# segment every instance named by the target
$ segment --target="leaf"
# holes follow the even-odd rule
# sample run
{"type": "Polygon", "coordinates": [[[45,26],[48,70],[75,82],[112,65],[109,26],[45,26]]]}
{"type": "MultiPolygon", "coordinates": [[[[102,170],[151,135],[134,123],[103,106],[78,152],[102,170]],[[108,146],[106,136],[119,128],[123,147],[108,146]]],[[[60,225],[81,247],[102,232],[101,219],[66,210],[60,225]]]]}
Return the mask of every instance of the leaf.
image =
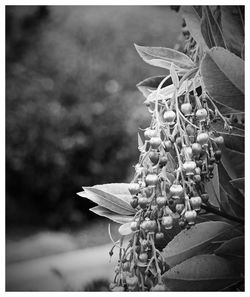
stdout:
{"type": "Polygon", "coordinates": [[[118,230],[121,235],[123,236],[131,234],[133,231],[132,232],[130,225],[131,227],[131,221],[130,223],[126,223],[120,226],[118,230]]]}
{"type": "Polygon", "coordinates": [[[120,215],[105,208],[100,206],[96,206],[92,208],[89,210],[100,216],[106,217],[107,218],[117,223],[122,224],[130,222],[132,222],[133,218],[133,216],[130,216],[120,215]]]}
{"type": "Polygon", "coordinates": [[[229,177],[228,180],[244,177],[244,166],[245,156],[243,153],[233,150],[223,147],[222,154],[221,163],[225,169],[229,177]]]}
{"type": "Polygon", "coordinates": [[[198,13],[194,7],[190,6],[182,6],[183,16],[185,20],[187,27],[191,35],[200,46],[204,49],[208,48],[207,47],[207,45],[205,41],[201,32],[201,19],[198,13]]]}
{"type": "Polygon", "coordinates": [[[221,246],[214,251],[215,254],[219,256],[225,257],[231,257],[244,258],[244,236],[240,236],[231,239],[222,244],[221,246]]]}
{"type": "MultiPolygon", "coordinates": [[[[156,90],[158,86],[165,77],[166,76],[153,76],[155,77],[151,77],[147,78],[136,85],[139,90],[146,98],[151,94],[150,90],[156,90]]],[[[170,76],[164,83],[162,87],[165,87],[169,85],[172,85],[172,80],[170,76]]]]}
{"type": "Polygon", "coordinates": [[[125,190],[125,187],[127,190],[127,185],[121,184],[120,189],[119,191],[118,188],[120,184],[108,184],[106,185],[100,185],[92,187],[83,187],[84,191],[78,193],[79,196],[86,198],[98,204],[99,205],[112,211],[123,215],[131,215],[135,213],[135,211],[129,203],[130,198],[131,200],[131,194],[129,199],[125,190]],[[112,194],[114,193],[115,195],[112,194]]]}
{"type": "Polygon", "coordinates": [[[163,281],[168,287],[172,291],[216,291],[221,290],[233,283],[241,279],[239,273],[235,270],[233,265],[230,262],[223,258],[215,255],[208,255],[203,255],[195,256],[168,270],[163,276],[163,281]]]}
{"type": "Polygon", "coordinates": [[[170,74],[174,85],[177,90],[179,87],[179,79],[177,74],[175,70],[174,64],[172,62],[170,69],[170,74]]]}
{"type": "Polygon", "coordinates": [[[200,253],[211,244],[211,242],[225,237],[226,236],[230,236],[230,238],[239,234],[239,232],[233,229],[233,226],[227,223],[218,221],[210,221],[197,224],[188,230],[184,230],[177,234],[174,238],[164,249],[162,253],[164,258],[165,262],[171,267],[182,262],[183,261],[200,253]]]}
{"type": "Polygon", "coordinates": [[[140,46],[135,44],[135,47],[137,51],[143,60],[147,63],[151,65],[168,69],[170,69],[172,62],[177,69],[178,70],[194,68],[196,66],[195,65],[191,59],[186,55],[176,50],[162,47],[150,47],[140,46]]]}
{"type": "Polygon", "coordinates": [[[204,39],[206,40],[209,47],[210,48],[214,46],[226,47],[225,44],[223,35],[220,27],[218,23],[218,21],[213,14],[210,9],[209,6],[203,6],[202,9],[202,22],[201,27],[204,39]]]}
{"type": "Polygon", "coordinates": [[[226,50],[222,48],[215,47],[215,48],[210,49],[202,60],[200,68],[204,84],[207,91],[212,98],[217,102],[221,103],[230,107],[236,110],[244,111],[244,61],[235,55],[226,50]]]}
{"type": "Polygon", "coordinates": [[[230,183],[237,189],[239,189],[244,190],[245,184],[245,178],[239,178],[231,180],[230,179],[230,183]]]}
{"type": "Polygon", "coordinates": [[[223,33],[227,47],[230,51],[239,56],[241,56],[242,46],[244,49],[244,24],[242,20],[240,12],[239,7],[235,6],[226,6],[222,5],[221,8],[221,22],[223,33]]]}
{"type": "Polygon", "coordinates": [[[219,185],[220,181],[219,178],[217,165],[215,165],[214,170],[214,175],[213,179],[209,180],[205,185],[205,189],[209,196],[209,200],[210,204],[218,208],[220,207],[220,201],[221,203],[220,196],[220,192],[219,185]]]}

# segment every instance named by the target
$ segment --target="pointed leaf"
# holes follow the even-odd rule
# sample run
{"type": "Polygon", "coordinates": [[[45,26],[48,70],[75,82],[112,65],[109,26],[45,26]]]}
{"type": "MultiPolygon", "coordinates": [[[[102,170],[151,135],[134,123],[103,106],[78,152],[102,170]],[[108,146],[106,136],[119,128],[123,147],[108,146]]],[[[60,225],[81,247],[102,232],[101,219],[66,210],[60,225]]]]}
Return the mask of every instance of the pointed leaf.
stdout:
{"type": "MultiPolygon", "coordinates": [[[[164,76],[153,76],[155,77],[150,77],[142,81],[136,85],[140,92],[147,98],[151,93],[150,91],[152,90],[156,90],[161,81],[166,77],[164,76]]],[[[172,80],[170,76],[169,79],[168,79],[164,82],[163,87],[165,87],[172,84],[172,80]]]]}
{"type": "Polygon", "coordinates": [[[201,63],[201,73],[204,83],[205,87],[207,91],[213,99],[236,110],[244,111],[244,61],[235,55],[226,50],[222,48],[215,47],[208,51],[203,59],[201,63]]]}
{"type": "Polygon", "coordinates": [[[221,246],[214,251],[215,254],[222,257],[226,256],[227,257],[233,257],[244,258],[244,236],[240,236],[231,239],[222,244],[221,246]]]}
{"type": "Polygon", "coordinates": [[[165,262],[171,267],[191,257],[200,253],[211,244],[212,241],[218,240],[229,236],[229,238],[240,234],[238,231],[233,229],[233,226],[227,223],[218,221],[211,221],[197,224],[188,230],[184,230],[177,234],[174,238],[164,249],[162,254],[163,254],[165,262]]]}
{"type": "Polygon", "coordinates": [[[225,39],[226,44],[229,50],[239,56],[241,56],[241,52],[244,47],[244,24],[241,15],[239,7],[235,6],[226,6],[222,5],[221,8],[221,22],[223,33],[223,35],[225,39]]]}
{"type": "Polygon", "coordinates": [[[107,218],[117,223],[122,224],[130,222],[132,222],[133,218],[133,216],[130,216],[120,215],[105,208],[100,206],[96,206],[90,209],[89,210],[100,216],[106,217],[107,218]]]}
{"type": "Polygon", "coordinates": [[[121,235],[123,236],[131,234],[133,231],[132,232],[130,225],[131,227],[131,222],[127,223],[126,223],[120,226],[118,230],[121,235]]]}
{"type": "Polygon", "coordinates": [[[190,6],[182,6],[183,16],[185,20],[187,27],[191,35],[200,46],[204,49],[208,48],[207,47],[207,45],[205,41],[201,32],[201,19],[198,13],[194,7],[190,6]]]}
{"type": "Polygon", "coordinates": [[[83,187],[84,191],[77,194],[80,196],[86,198],[98,204],[99,205],[112,211],[123,215],[131,215],[135,213],[135,211],[131,206],[128,201],[126,201],[127,197],[123,194],[117,195],[116,196],[105,191],[98,189],[100,188],[104,188],[105,190],[111,186],[105,187],[105,185],[100,185],[102,186],[87,187],[83,187]]]}
{"type": "MultiPolygon", "coordinates": [[[[210,48],[214,46],[226,47],[225,44],[223,35],[220,27],[216,18],[213,14],[209,6],[203,6],[202,9],[202,20],[204,25],[204,29],[208,30],[208,32],[203,31],[205,32],[203,32],[206,36],[207,38],[209,34],[209,44],[207,43],[209,45],[209,49],[210,48]]],[[[206,39],[204,35],[203,35],[205,39],[206,39]]]]}
{"type": "Polygon", "coordinates": [[[244,190],[245,184],[245,178],[239,178],[231,180],[230,179],[230,183],[237,189],[239,189],[244,190]]]}
{"type": "Polygon", "coordinates": [[[225,169],[230,178],[229,179],[229,180],[238,178],[243,177],[244,177],[244,169],[245,155],[242,153],[238,151],[232,150],[227,148],[223,148],[222,154],[221,163],[225,169]]]}
{"type": "Polygon", "coordinates": [[[241,278],[238,272],[230,262],[223,258],[215,255],[203,255],[195,256],[168,270],[163,276],[163,281],[168,287],[172,291],[215,291],[222,290],[226,287],[241,279],[241,278]]]}
{"type": "Polygon", "coordinates": [[[172,62],[170,69],[170,74],[174,85],[176,89],[179,88],[179,79],[177,74],[175,70],[174,64],[172,62]]]}
{"type": "Polygon", "coordinates": [[[140,46],[135,44],[135,47],[137,51],[143,60],[147,63],[151,65],[168,69],[170,69],[171,65],[171,63],[173,63],[177,69],[175,70],[188,69],[195,67],[195,65],[191,59],[186,55],[173,49],[166,48],[162,47],[150,47],[140,46]]]}

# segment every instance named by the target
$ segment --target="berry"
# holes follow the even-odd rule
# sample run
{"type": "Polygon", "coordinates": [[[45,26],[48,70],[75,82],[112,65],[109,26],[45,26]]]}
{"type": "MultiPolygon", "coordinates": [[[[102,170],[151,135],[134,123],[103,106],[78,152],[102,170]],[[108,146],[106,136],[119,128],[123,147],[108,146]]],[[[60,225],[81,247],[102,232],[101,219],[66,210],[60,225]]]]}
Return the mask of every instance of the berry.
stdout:
{"type": "Polygon", "coordinates": [[[184,169],[187,175],[188,175],[192,174],[194,169],[195,169],[196,165],[197,164],[193,161],[186,161],[183,165],[183,169],[184,169]]]}
{"type": "Polygon", "coordinates": [[[147,262],[148,258],[148,257],[147,253],[141,253],[139,256],[139,260],[142,262],[147,262]]]}
{"type": "Polygon", "coordinates": [[[202,150],[202,148],[200,144],[198,143],[193,143],[192,146],[192,151],[194,155],[200,155],[200,154],[202,150]]]}
{"type": "Polygon", "coordinates": [[[200,133],[197,137],[197,139],[196,139],[199,144],[200,142],[200,145],[203,145],[207,143],[209,138],[208,134],[204,132],[205,133],[200,133]]]}
{"type": "Polygon", "coordinates": [[[169,152],[171,150],[172,146],[172,142],[169,140],[168,140],[164,142],[164,147],[165,151],[169,152]]]}
{"type": "Polygon", "coordinates": [[[173,220],[172,216],[169,215],[167,216],[162,217],[162,222],[161,220],[162,227],[163,225],[165,229],[171,229],[173,226],[173,220]]]}
{"type": "Polygon", "coordinates": [[[129,271],[130,269],[130,262],[129,261],[125,261],[127,262],[123,263],[123,271],[129,271]]]}
{"type": "Polygon", "coordinates": [[[175,141],[177,145],[181,148],[182,146],[182,138],[181,137],[177,137],[175,141]]]}
{"type": "Polygon", "coordinates": [[[165,111],[163,115],[164,120],[169,123],[172,123],[174,120],[176,116],[175,112],[171,110],[167,110],[169,111],[165,111]]]}
{"type": "Polygon", "coordinates": [[[180,196],[183,192],[183,187],[181,185],[177,184],[173,184],[170,188],[170,193],[174,195],[175,196],[180,196]]]}
{"type": "Polygon", "coordinates": [[[164,233],[160,232],[157,232],[155,235],[155,237],[156,241],[160,241],[164,239],[164,233]]]}
{"type": "Polygon", "coordinates": [[[146,197],[141,197],[138,199],[138,203],[141,208],[146,208],[148,204],[149,201],[148,200],[146,197]]]}
{"type": "Polygon", "coordinates": [[[212,164],[210,164],[207,166],[209,171],[212,172],[214,168],[214,165],[212,164]]]}
{"type": "MultiPolygon", "coordinates": [[[[194,172],[196,175],[200,175],[201,171],[202,170],[198,167],[196,167],[194,171],[194,172]]],[[[197,164],[197,163],[196,162],[196,164],[197,164]]]]}
{"type": "Polygon", "coordinates": [[[192,111],[192,105],[189,103],[185,103],[181,105],[181,110],[184,115],[187,115],[191,113],[192,111]]]}
{"type": "Polygon", "coordinates": [[[138,223],[134,221],[132,222],[131,223],[130,227],[132,231],[137,231],[138,229],[138,223]]]}
{"type": "Polygon", "coordinates": [[[209,195],[206,193],[205,193],[201,194],[202,203],[203,202],[205,203],[208,202],[209,198],[209,195]]]}
{"type": "Polygon", "coordinates": [[[151,161],[153,164],[157,164],[159,160],[159,153],[155,151],[153,151],[149,153],[149,157],[151,161]]]}
{"type": "Polygon", "coordinates": [[[153,137],[157,136],[157,134],[156,130],[151,129],[147,129],[146,131],[145,129],[144,136],[149,139],[153,137]]]}
{"type": "Polygon", "coordinates": [[[196,160],[196,166],[201,167],[203,165],[203,161],[201,160],[196,160]]]}
{"type": "Polygon", "coordinates": [[[164,166],[167,164],[168,160],[169,159],[165,156],[163,156],[160,158],[159,165],[163,167],[164,166]]]}
{"type": "Polygon", "coordinates": [[[176,207],[176,212],[180,214],[183,210],[185,206],[183,205],[185,204],[179,203],[177,205],[176,203],[175,209],[176,207]]]}
{"type": "Polygon", "coordinates": [[[186,132],[188,136],[194,136],[196,131],[196,130],[192,125],[188,124],[186,127],[186,132]]]}
{"type": "Polygon", "coordinates": [[[148,220],[146,223],[146,230],[148,230],[150,232],[154,232],[157,227],[157,224],[155,220],[148,220]]]}
{"type": "Polygon", "coordinates": [[[133,208],[136,208],[138,205],[138,198],[136,197],[134,197],[130,203],[133,208]]]}
{"type": "Polygon", "coordinates": [[[156,202],[159,207],[165,206],[167,201],[167,198],[166,198],[162,196],[156,198],[156,202]]]}
{"type": "Polygon", "coordinates": [[[151,146],[152,149],[156,149],[161,145],[162,141],[160,137],[152,137],[149,142],[151,146]]]}
{"type": "Polygon", "coordinates": [[[129,191],[131,194],[131,195],[135,195],[139,193],[140,189],[140,187],[138,183],[130,183],[128,187],[129,191]]]}
{"type": "Polygon", "coordinates": [[[147,185],[153,185],[155,186],[158,182],[158,175],[154,173],[150,173],[146,176],[145,181],[147,185]]]}
{"type": "Polygon", "coordinates": [[[221,158],[221,150],[218,150],[214,152],[214,156],[216,161],[219,161],[221,158]]]}
{"type": "Polygon", "coordinates": [[[219,145],[222,145],[224,142],[224,138],[221,136],[214,138],[214,142],[219,145]]]}
{"type": "Polygon", "coordinates": [[[126,282],[128,286],[134,287],[138,284],[138,280],[137,276],[127,276],[126,278],[126,282]]]}
{"type": "Polygon", "coordinates": [[[193,209],[196,210],[200,210],[200,208],[202,201],[201,197],[197,196],[195,197],[191,197],[190,199],[190,203],[193,209]]]}
{"type": "Polygon", "coordinates": [[[195,220],[197,216],[197,214],[195,210],[188,210],[190,211],[186,211],[184,215],[184,217],[189,224],[192,225],[190,224],[195,224],[195,220]]]}
{"type": "Polygon", "coordinates": [[[196,115],[197,119],[201,121],[206,119],[207,115],[207,110],[203,108],[200,108],[202,109],[198,109],[196,112],[196,115]]]}
{"type": "Polygon", "coordinates": [[[201,176],[198,174],[194,175],[193,178],[194,182],[198,182],[197,183],[201,181],[201,176]]]}
{"type": "Polygon", "coordinates": [[[153,192],[153,188],[151,187],[146,187],[145,189],[144,187],[144,192],[147,197],[150,197],[151,196],[153,192]]]}

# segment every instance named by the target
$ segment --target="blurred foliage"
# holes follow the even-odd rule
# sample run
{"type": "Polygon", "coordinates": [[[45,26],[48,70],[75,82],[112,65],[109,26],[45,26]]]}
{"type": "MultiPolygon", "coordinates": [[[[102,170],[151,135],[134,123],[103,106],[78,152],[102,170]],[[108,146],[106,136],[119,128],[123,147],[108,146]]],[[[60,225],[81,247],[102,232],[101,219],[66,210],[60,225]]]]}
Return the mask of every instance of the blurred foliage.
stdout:
{"type": "Polygon", "coordinates": [[[69,224],[78,225],[84,223],[89,207],[93,205],[88,201],[77,197],[75,193],[81,190],[81,186],[100,184],[110,182],[128,182],[133,173],[132,165],[136,163],[138,156],[136,135],[138,127],[145,127],[149,120],[142,98],[135,86],[142,78],[159,74],[159,70],[142,64],[134,49],[133,43],[164,46],[173,48],[181,31],[181,16],[167,7],[135,7],[123,6],[119,7],[63,6],[31,6],[6,6],[6,170],[7,222],[9,226],[25,223],[40,224],[55,228],[69,224]]]}

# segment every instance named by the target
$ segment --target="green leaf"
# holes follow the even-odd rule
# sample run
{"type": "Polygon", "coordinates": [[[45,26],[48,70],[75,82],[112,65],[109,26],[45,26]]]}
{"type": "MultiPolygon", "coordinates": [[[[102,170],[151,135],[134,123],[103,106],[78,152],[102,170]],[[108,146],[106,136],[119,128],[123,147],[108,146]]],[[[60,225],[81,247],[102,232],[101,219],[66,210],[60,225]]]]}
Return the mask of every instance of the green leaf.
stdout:
{"type": "MultiPolygon", "coordinates": [[[[164,76],[153,76],[155,77],[150,77],[140,82],[136,85],[140,92],[147,98],[151,93],[150,91],[152,90],[156,90],[161,81],[166,77],[164,76]]],[[[172,80],[170,76],[169,79],[164,82],[163,87],[165,87],[172,84],[172,80]]]]}
{"type": "Polygon", "coordinates": [[[231,180],[230,179],[230,183],[237,189],[239,189],[244,190],[245,184],[245,178],[239,178],[231,180]]]}
{"type": "Polygon", "coordinates": [[[203,81],[206,89],[209,94],[215,101],[228,106],[236,110],[244,111],[244,61],[235,55],[226,50],[222,48],[215,47],[215,48],[210,49],[202,60],[200,68],[203,81]]]}
{"type": "Polygon", "coordinates": [[[210,255],[207,254],[195,256],[168,270],[163,276],[163,281],[171,291],[215,291],[222,290],[237,281],[241,279],[241,278],[238,272],[230,262],[223,258],[215,255],[210,255]]]}
{"type": "Polygon", "coordinates": [[[223,35],[220,27],[218,23],[218,21],[213,14],[210,9],[209,6],[203,6],[202,9],[202,21],[201,28],[203,35],[203,36],[206,41],[209,48],[216,46],[224,47],[225,49],[225,44],[223,35]]]}
{"type": "Polygon", "coordinates": [[[172,62],[170,69],[170,74],[174,85],[176,89],[179,88],[179,79],[177,74],[175,70],[174,64],[172,62]]]}
{"type": "Polygon", "coordinates": [[[177,234],[174,238],[164,249],[162,253],[165,261],[170,267],[172,267],[191,257],[200,253],[204,251],[213,241],[221,239],[229,236],[230,238],[239,234],[239,232],[233,229],[233,226],[227,223],[218,221],[211,221],[197,224],[188,230],[184,230],[177,234]]]}
{"type": "Polygon", "coordinates": [[[215,254],[219,256],[225,257],[231,257],[244,258],[244,236],[240,236],[231,239],[225,242],[218,248],[214,251],[215,254]]]}
{"type": "Polygon", "coordinates": [[[239,7],[235,6],[226,6],[222,5],[221,8],[221,22],[223,33],[227,47],[229,50],[239,56],[241,56],[242,48],[244,48],[244,24],[241,15],[239,7]]]}
{"type": "MultiPolygon", "coordinates": [[[[180,72],[180,70],[193,68],[196,66],[195,65],[191,59],[186,55],[173,49],[166,48],[162,47],[150,47],[140,46],[135,44],[135,47],[137,51],[143,60],[147,63],[151,65],[163,68],[170,70],[171,64],[173,63],[176,68],[177,71],[180,72]]],[[[181,71],[184,72],[186,71],[181,71]]]]}
{"type": "Polygon", "coordinates": [[[207,47],[207,45],[205,41],[201,32],[201,19],[197,11],[194,7],[190,6],[182,6],[183,16],[185,20],[187,27],[191,35],[200,46],[204,49],[208,48],[207,47]]]}
{"type": "Polygon", "coordinates": [[[131,227],[131,222],[127,223],[126,223],[120,226],[118,230],[121,235],[123,236],[131,234],[133,231],[132,232],[130,225],[131,227]]]}
{"type": "Polygon", "coordinates": [[[133,216],[130,216],[120,215],[105,208],[100,206],[96,206],[90,209],[89,210],[100,216],[106,217],[107,218],[117,223],[122,224],[130,222],[132,222],[133,218],[133,216]]]}
{"type": "Polygon", "coordinates": [[[228,181],[232,179],[236,179],[239,178],[244,177],[244,167],[245,155],[242,153],[238,151],[232,150],[225,147],[224,147],[222,151],[222,154],[221,163],[225,169],[229,177],[228,181]]]}
{"type": "Polygon", "coordinates": [[[84,191],[78,193],[79,196],[86,198],[96,203],[101,206],[110,210],[116,213],[124,215],[131,215],[135,213],[135,211],[130,204],[131,196],[128,191],[128,184],[108,184],[104,185],[99,185],[92,187],[83,187],[84,191]]]}

